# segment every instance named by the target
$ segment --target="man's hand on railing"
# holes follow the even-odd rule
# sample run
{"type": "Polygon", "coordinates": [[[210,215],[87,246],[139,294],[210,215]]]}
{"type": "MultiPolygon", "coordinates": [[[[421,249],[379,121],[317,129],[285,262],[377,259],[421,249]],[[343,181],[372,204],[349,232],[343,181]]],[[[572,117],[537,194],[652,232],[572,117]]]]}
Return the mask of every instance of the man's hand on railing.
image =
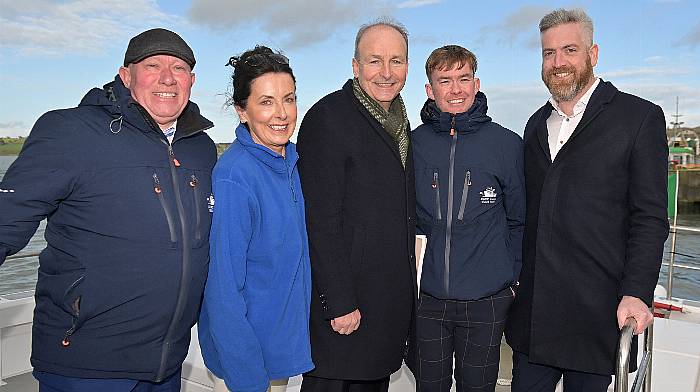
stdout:
{"type": "Polygon", "coordinates": [[[635,335],[641,334],[653,321],[653,315],[646,304],[643,301],[636,297],[628,296],[623,296],[623,297],[618,306],[617,313],[617,319],[619,328],[622,329],[627,318],[633,318],[637,321],[634,331],[635,335]]]}

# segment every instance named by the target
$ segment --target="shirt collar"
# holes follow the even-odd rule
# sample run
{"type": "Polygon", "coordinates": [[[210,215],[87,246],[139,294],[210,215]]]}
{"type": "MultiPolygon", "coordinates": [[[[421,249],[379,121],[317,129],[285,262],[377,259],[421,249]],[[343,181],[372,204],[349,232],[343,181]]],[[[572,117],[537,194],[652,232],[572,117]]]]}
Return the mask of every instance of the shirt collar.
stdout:
{"type": "MultiPolygon", "coordinates": [[[[596,78],[595,82],[592,85],[586,92],[577,102],[574,106],[573,111],[573,115],[570,117],[574,117],[582,113],[585,109],[594,91],[600,82],[600,78],[596,78]]],[[[553,96],[550,96],[549,101],[553,107],[559,115],[564,117],[568,117],[560,108],[553,96]]]]}
{"type": "Polygon", "coordinates": [[[176,119],[175,121],[170,127],[165,130],[163,130],[164,135],[171,140],[172,136],[173,138],[176,131],[177,121],[176,119]]]}

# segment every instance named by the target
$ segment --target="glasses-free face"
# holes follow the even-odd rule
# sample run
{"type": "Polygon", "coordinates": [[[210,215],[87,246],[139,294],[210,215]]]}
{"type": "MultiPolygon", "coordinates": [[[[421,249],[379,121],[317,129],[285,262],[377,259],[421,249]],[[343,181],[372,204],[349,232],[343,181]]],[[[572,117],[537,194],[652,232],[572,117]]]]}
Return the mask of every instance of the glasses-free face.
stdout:
{"type": "Polygon", "coordinates": [[[145,108],[161,129],[167,129],[180,115],[188,103],[195,77],[189,65],[177,57],[166,55],[154,55],[146,58],[138,63],[119,68],[119,74],[126,87],[130,89],[133,99],[145,108]]]}
{"type": "Polygon", "coordinates": [[[590,39],[587,38],[581,25],[577,23],[567,23],[550,28],[541,33],[542,53],[542,79],[552,95],[557,102],[576,102],[588,89],[594,83],[593,67],[597,64],[598,52],[598,45],[590,45],[590,39]]]}
{"type": "Polygon", "coordinates": [[[353,73],[363,90],[386,110],[388,111],[392,101],[398,96],[406,81],[408,69],[407,52],[407,47],[403,37],[398,31],[393,28],[379,25],[371,28],[366,31],[359,42],[358,49],[359,58],[352,60],[353,73]]]}
{"type": "Polygon", "coordinates": [[[285,148],[295,129],[297,117],[297,108],[294,81],[289,73],[266,73],[253,80],[251,84],[251,92],[244,109],[236,105],[236,110],[242,122],[247,124],[251,136],[255,143],[262,145],[281,155],[285,156],[285,148]]]}
{"type": "Polygon", "coordinates": [[[443,112],[455,114],[467,112],[474,102],[476,94],[480,88],[480,80],[475,77],[470,65],[468,63],[459,68],[453,66],[449,69],[437,69],[431,72],[430,83],[425,85],[426,91],[429,98],[434,100],[439,109],[443,112]]]}

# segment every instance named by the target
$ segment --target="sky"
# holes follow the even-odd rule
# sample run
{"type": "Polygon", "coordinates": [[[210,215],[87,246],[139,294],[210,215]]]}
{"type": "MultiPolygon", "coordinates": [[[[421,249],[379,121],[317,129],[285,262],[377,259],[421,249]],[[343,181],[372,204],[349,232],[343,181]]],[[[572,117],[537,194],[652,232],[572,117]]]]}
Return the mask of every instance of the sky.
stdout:
{"type": "Polygon", "coordinates": [[[323,96],[340,88],[352,75],[351,60],[357,27],[381,16],[389,16],[404,24],[409,32],[409,75],[402,93],[413,128],[420,123],[419,112],[426,98],[424,62],[433,49],[448,44],[459,44],[476,53],[481,89],[488,97],[489,115],[497,122],[521,135],[528,117],[550,97],[540,78],[541,59],[538,26],[539,18],[555,8],[583,7],[595,22],[594,40],[600,47],[595,73],[620,89],[661,105],[669,124],[676,112],[676,99],[684,126],[700,127],[700,4],[695,0],[591,0],[579,3],[557,1],[371,0],[167,0],[62,0],[0,0],[0,136],[27,136],[39,115],[50,110],[76,106],[89,88],[100,87],[114,79],[130,38],[148,28],[163,27],[178,32],[193,48],[197,61],[194,71],[197,76],[191,99],[216,126],[208,132],[216,142],[231,142],[238,119],[233,109],[224,107],[232,69],[223,65],[232,57],[260,43],[285,53],[296,75],[299,112],[298,125],[307,109],[323,96]]]}

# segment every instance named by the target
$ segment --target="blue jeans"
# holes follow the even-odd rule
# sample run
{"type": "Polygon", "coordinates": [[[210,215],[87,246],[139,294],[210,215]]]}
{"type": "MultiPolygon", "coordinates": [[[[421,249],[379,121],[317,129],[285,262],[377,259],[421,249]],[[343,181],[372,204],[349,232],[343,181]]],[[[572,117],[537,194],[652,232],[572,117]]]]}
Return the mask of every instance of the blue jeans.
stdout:
{"type": "Polygon", "coordinates": [[[181,368],[178,371],[161,382],[158,383],[128,379],[112,379],[80,378],[70,377],[44,372],[34,371],[33,375],[39,382],[39,392],[93,392],[97,391],[102,392],[180,392],[181,382],[181,368]]]}

